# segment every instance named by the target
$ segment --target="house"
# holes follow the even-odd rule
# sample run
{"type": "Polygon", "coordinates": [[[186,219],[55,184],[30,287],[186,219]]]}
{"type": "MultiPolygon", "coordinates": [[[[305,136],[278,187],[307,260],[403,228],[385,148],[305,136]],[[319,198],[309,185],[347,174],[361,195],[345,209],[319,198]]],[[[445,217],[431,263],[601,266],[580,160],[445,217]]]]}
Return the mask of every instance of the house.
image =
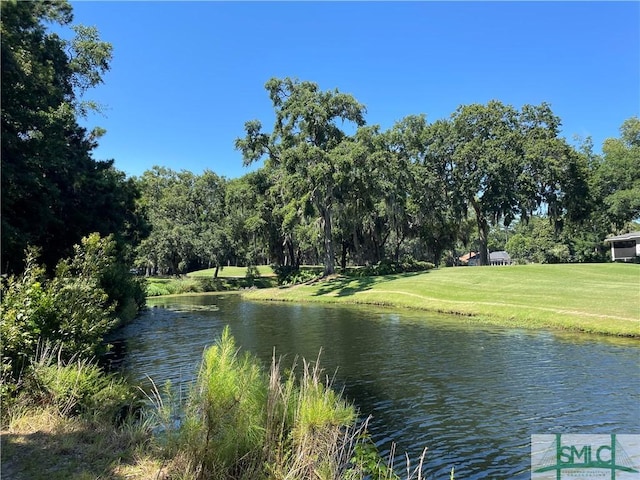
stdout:
{"type": "Polygon", "coordinates": [[[490,265],[511,265],[512,261],[509,255],[506,251],[498,251],[494,252],[491,252],[489,256],[490,265]]]}
{"type": "MultiPolygon", "coordinates": [[[[489,265],[509,265],[513,263],[509,255],[506,251],[498,251],[489,253],[489,265]]],[[[472,251],[458,258],[462,265],[474,266],[479,265],[480,258],[480,254],[472,251]]]]}
{"type": "Polygon", "coordinates": [[[616,236],[605,239],[604,241],[610,243],[611,247],[611,253],[612,261],[633,261],[635,257],[640,257],[640,232],[633,232],[616,236]]]}
{"type": "Polygon", "coordinates": [[[461,265],[465,265],[472,266],[477,265],[477,263],[479,255],[477,252],[470,251],[470,252],[463,255],[458,258],[460,262],[461,265]]]}

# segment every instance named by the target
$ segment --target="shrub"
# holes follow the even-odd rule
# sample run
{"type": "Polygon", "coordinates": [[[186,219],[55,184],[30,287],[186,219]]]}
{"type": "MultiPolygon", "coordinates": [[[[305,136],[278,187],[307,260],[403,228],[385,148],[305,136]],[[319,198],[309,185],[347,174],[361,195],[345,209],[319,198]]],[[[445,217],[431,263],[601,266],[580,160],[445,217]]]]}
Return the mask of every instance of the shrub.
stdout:
{"type": "Polygon", "coordinates": [[[240,354],[227,326],[218,342],[204,353],[199,374],[186,402],[183,421],[175,428],[169,420],[173,415],[157,394],[159,415],[165,426],[165,438],[173,456],[187,459],[184,463],[189,471],[181,473],[194,478],[295,480],[314,479],[364,478],[381,479],[394,478],[392,470],[381,461],[375,449],[368,448],[366,461],[355,447],[366,438],[366,423],[356,427],[356,411],[331,386],[317,362],[313,364],[304,361],[301,376],[297,376],[295,365],[284,375],[278,362],[274,358],[268,375],[261,369],[258,360],[246,353],[240,354]]]}
{"type": "Polygon", "coordinates": [[[384,260],[375,265],[367,266],[353,271],[350,275],[362,277],[365,276],[377,276],[426,271],[435,268],[434,264],[429,262],[419,261],[410,258],[408,259],[404,259],[400,262],[394,262],[390,260],[384,260]]]}
{"type": "Polygon", "coordinates": [[[44,275],[44,267],[37,265],[38,250],[30,249],[27,254],[25,271],[19,276],[12,276],[3,284],[2,299],[0,306],[0,334],[3,340],[2,347],[3,381],[16,380],[21,372],[27,367],[30,360],[35,357],[38,344],[45,341],[59,343],[67,359],[75,355],[94,356],[100,348],[103,337],[117,322],[113,314],[114,308],[107,295],[99,286],[95,277],[72,277],[65,273],[48,282],[44,275]]]}
{"type": "Polygon", "coordinates": [[[202,285],[199,279],[194,279],[182,278],[167,285],[171,293],[172,294],[195,293],[201,293],[204,291],[202,285]]]}
{"type": "Polygon", "coordinates": [[[146,300],[146,279],[131,274],[129,265],[122,259],[123,254],[118,251],[118,246],[112,235],[103,238],[97,233],[93,233],[82,239],[80,244],[74,246],[74,256],[69,259],[64,259],[59,262],[56,268],[56,277],[69,277],[93,280],[105,292],[113,306],[113,311],[116,317],[125,322],[134,318],[139,310],[144,308],[146,300]]]}
{"type": "Polygon", "coordinates": [[[322,275],[322,268],[306,267],[303,268],[291,266],[272,266],[273,270],[276,274],[279,285],[293,285],[306,282],[314,279],[322,275]]]}
{"type": "Polygon", "coordinates": [[[18,379],[29,367],[36,354],[38,345],[46,343],[59,345],[61,361],[67,361],[73,358],[91,358],[104,351],[103,337],[122,320],[133,318],[144,302],[144,285],[141,280],[133,278],[118,259],[115,251],[116,245],[111,237],[102,238],[97,234],[91,234],[74,247],[74,256],[60,261],[56,268],[56,275],[51,279],[47,279],[45,268],[38,264],[39,250],[31,248],[26,251],[26,267],[21,274],[2,279],[2,300],[0,304],[0,335],[2,339],[1,354],[2,364],[0,393],[3,401],[18,393],[18,379]]]}
{"type": "Polygon", "coordinates": [[[182,428],[184,446],[193,463],[198,464],[201,471],[213,478],[232,478],[235,472],[243,472],[243,478],[254,478],[260,466],[260,458],[264,441],[264,412],[266,396],[266,381],[256,361],[247,354],[240,355],[227,327],[220,340],[205,352],[198,377],[189,399],[182,428]]]}
{"type": "Polygon", "coordinates": [[[147,292],[147,296],[154,296],[169,295],[171,292],[166,287],[166,286],[154,283],[151,283],[147,285],[146,290],[147,292]]]}

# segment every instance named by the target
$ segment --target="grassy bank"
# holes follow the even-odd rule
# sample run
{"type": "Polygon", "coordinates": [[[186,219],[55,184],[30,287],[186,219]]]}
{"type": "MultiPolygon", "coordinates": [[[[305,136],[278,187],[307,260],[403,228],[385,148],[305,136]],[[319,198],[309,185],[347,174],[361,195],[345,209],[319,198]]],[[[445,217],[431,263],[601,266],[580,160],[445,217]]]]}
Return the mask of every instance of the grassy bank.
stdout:
{"type": "Polygon", "coordinates": [[[222,292],[237,291],[250,288],[265,288],[277,286],[277,281],[275,276],[263,276],[252,278],[247,278],[242,276],[234,277],[235,276],[213,278],[205,275],[190,275],[183,277],[151,277],[147,278],[147,297],[193,293],[222,292]]]}
{"type": "MultiPolygon", "coordinates": [[[[221,268],[218,272],[218,278],[243,278],[247,276],[247,267],[226,266],[228,267],[221,268]]],[[[260,265],[253,267],[253,272],[254,276],[267,277],[272,277],[276,275],[270,265],[260,265]]],[[[215,268],[201,270],[188,273],[186,277],[193,277],[191,278],[202,277],[212,278],[215,273],[215,268]]]]}
{"type": "Polygon", "coordinates": [[[424,273],[362,278],[336,277],[306,285],[260,290],[242,293],[245,298],[255,300],[275,300],[297,302],[316,302],[366,304],[464,315],[466,320],[528,328],[555,328],[640,338],[640,266],[631,264],[564,264],[560,265],[532,265],[501,267],[466,267],[432,270],[424,273]]]}
{"type": "Polygon", "coordinates": [[[152,401],[114,423],[112,408],[104,409],[104,403],[89,401],[98,395],[102,399],[108,383],[110,399],[115,399],[114,390],[127,387],[120,378],[98,375],[98,367],[87,362],[63,364],[52,363],[52,355],[25,376],[30,387],[24,389],[9,410],[4,412],[0,437],[2,449],[1,476],[18,480],[94,479],[259,480],[396,480],[422,479],[424,452],[412,471],[408,465],[406,477],[397,476],[391,467],[394,459],[384,462],[367,431],[367,421],[360,422],[355,408],[331,387],[329,378],[317,362],[302,362],[285,370],[275,358],[267,371],[253,355],[240,352],[227,326],[219,340],[205,351],[199,373],[184,400],[176,400],[169,385],[163,395],[156,388],[148,398],[152,401]]]}

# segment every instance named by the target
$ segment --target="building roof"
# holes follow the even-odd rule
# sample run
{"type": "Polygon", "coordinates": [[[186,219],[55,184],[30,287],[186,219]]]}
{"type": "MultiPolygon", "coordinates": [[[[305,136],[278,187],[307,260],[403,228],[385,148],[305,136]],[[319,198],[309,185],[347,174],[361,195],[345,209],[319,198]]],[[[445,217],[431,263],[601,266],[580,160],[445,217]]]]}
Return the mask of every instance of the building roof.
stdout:
{"type": "Polygon", "coordinates": [[[494,252],[490,252],[490,260],[494,261],[499,260],[509,260],[511,259],[509,255],[506,251],[498,251],[494,252]]]}
{"type": "Polygon", "coordinates": [[[472,251],[472,252],[467,253],[459,257],[459,259],[461,262],[465,262],[465,263],[474,258],[478,255],[477,253],[472,251]]]}
{"type": "Polygon", "coordinates": [[[638,232],[632,232],[612,237],[607,238],[603,241],[607,242],[620,241],[636,239],[640,239],[640,231],[636,231],[638,232]]]}

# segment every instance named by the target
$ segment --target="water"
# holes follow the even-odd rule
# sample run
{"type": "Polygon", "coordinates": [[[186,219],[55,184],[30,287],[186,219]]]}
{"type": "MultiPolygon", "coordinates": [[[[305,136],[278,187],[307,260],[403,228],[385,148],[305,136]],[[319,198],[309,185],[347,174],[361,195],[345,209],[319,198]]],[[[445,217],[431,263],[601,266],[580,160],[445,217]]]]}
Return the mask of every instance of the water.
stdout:
{"type": "Polygon", "coordinates": [[[548,433],[640,433],[640,341],[471,325],[462,317],[434,317],[429,314],[381,309],[246,302],[235,296],[200,296],[155,300],[155,306],[119,333],[126,341],[125,369],[144,385],[147,374],[159,385],[170,379],[174,385],[186,385],[194,376],[204,348],[212,343],[227,324],[239,345],[269,364],[274,350],[291,362],[296,355],[314,360],[322,348],[321,363],[329,373],[336,372],[335,383],[364,415],[374,415],[370,427],[379,448],[386,453],[394,441],[398,451],[416,459],[427,446],[427,478],[445,479],[453,466],[459,479],[530,479],[530,435],[548,433]]]}

